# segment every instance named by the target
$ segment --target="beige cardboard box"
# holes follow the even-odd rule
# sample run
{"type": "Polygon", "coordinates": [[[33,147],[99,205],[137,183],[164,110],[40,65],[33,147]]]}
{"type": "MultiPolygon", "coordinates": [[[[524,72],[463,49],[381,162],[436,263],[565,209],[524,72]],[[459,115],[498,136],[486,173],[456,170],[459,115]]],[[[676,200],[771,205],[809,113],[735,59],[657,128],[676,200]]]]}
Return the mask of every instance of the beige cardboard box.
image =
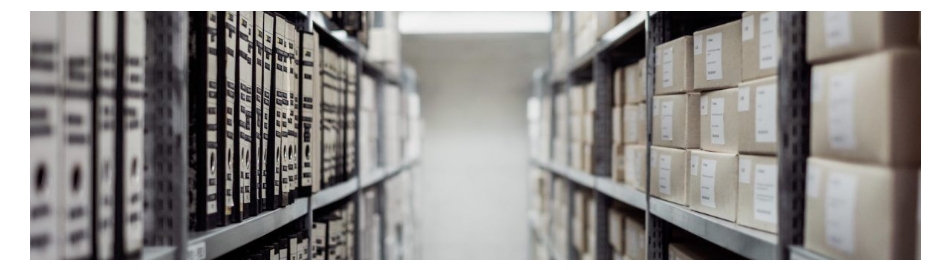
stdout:
{"type": "Polygon", "coordinates": [[[711,90],[736,87],[741,80],[742,64],[741,52],[742,48],[741,39],[741,21],[736,21],[695,32],[693,36],[693,49],[694,59],[693,63],[694,89],[699,90],[711,90]]]}
{"type": "Polygon", "coordinates": [[[584,85],[584,89],[585,97],[584,96],[585,105],[584,109],[585,113],[593,113],[596,109],[596,84],[592,82],[584,85]]]}
{"type": "Polygon", "coordinates": [[[640,126],[637,121],[641,117],[640,112],[641,112],[639,104],[626,104],[623,108],[623,126],[624,130],[623,135],[623,142],[628,144],[635,143],[640,143],[645,142],[645,138],[641,138],[640,135],[641,135],[640,126]]]}
{"type": "Polygon", "coordinates": [[[735,223],[738,199],[737,193],[738,175],[738,158],[736,154],[719,153],[697,150],[690,150],[689,197],[689,203],[690,209],[723,219],[735,223]]]}
{"type": "Polygon", "coordinates": [[[639,87],[638,81],[640,80],[639,75],[639,71],[640,67],[636,64],[632,64],[625,67],[623,76],[624,84],[624,90],[626,97],[626,102],[629,104],[642,102],[645,98],[644,91],[639,87]]]}
{"type": "Polygon", "coordinates": [[[584,159],[583,150],[583,143],[579,141],[572,141],[569,146],[570,146],[571,156],[571,167],[578,170],[583,170],[583,163],[584,159]]]}
{"type": "Polygon", "coordinates": [[[593,127],[594,117],[592,112],[586,112],[583,117],[582,121],[583,129],[582,141],[586,143],[591,143],[593,140],[593,132],[594,134],[593,127]]]}
{"type": "Polygon", "coordinates": [[[651,172],[650,179],[650,194],[651,196],[685,206],[690,205],[687,199],[688,165],[688,150],[651,146],[650,167],[651,172]]]}
{"type": "Polygon", "coordinates": [[[608,233],[609,243],[615,252],[622,253],[625,246],[623,242],[625,238],[624,235],[624,216],[619,209],[612,207],[608,209],[608,233]]]}
{"type": "Polygon", "coordinates": [[[623,144],[612,144],[612,151],[613,155],[612,160],[613,164],[612,169],[612,174],[611,176],[613,180],[619,183],[625,183],[625,165],[624,156],[625,158],[624,148],[625,148],[623,144]]]}
{"type": "Polygon", "coordinates": [[[742,80],[743,82],[765,77],[776,75],[781,53],[781,42],[778,11],[750,11],[744,13],[741,23],[742,55],[742,80]]]}
{"type": "Polygon", "coordinates": [[[811,156],[868,164],[914,168],[920,167],[921,129],[921,58],[920,51],[899,49],[880,52],[839,62],[816,66],[812,69],[811,156]]]}
{"type": "Polygon", "coordinates": [[[642,192],[646,192],[646,187],[647,179],[646,177],[647,171],[646,146],[642,145],[636,145],[628,144],[624,146],[624,157],[623,161],[624,173],[624,179],[625,183],[642,192]]]}
{"type": "Polygon", "coordinates": [[[623,107],[619,106],[612,108],[612,141],[615,143],[624,143],[624,128],[623,107]]]}
{"type": "Polygon", "coordinates": [[[585,141],[584,134],[585,136],[584,127],[584,114],[573,114],[567,117],[570,122],[571,139],[577,141],[585,141]]]}
{"type": "Polygon", "coordinates": [[[735,88],[705,92],[702,95],[700,101],[701,136],[700,143],[700,148],[707,151],[727,153],[738,153],[739,136],[738,99],[739,89],[735,88]]]}
{"type": "Polygon", "coordinates": [[[920,31],[920,12],[892,12],[876,11],[854,12],[843,11],[833,12],[816,12],[807,13],[807,39],[806,57],[809,63],[821,63],[892,48],[921,48],[917,39],[919,35],[914,33],[914,29],[920,31]]]}
{"type": "Polygon", "coordinates": [[[586,96],[586,90],[585,85],[575,85],[568,89],[570,105],[570,114],[575,115],[581,114],[586,111],[585,105],[587,105],[585,100],[586,96]]]}
{"type": "Polygon", "coordinates": [[[738,172],[739,176],[737,223],[744,226],[777,234],[778,210],[778,169],[776,157],[762,156],[740,155],[738,172]]]}
{"type": "Polygon", "coordinates": [[[582,166],[581,170],[584,172],[591,173],[592,171],[592,145],[588,143],[584,143],[582,146],[583,156],[582,162],[582,166]]]}
{"type": "Polygon", "coordinates": [[[777,154],[778,146],[778,92],[776,81],[777,77],[773,76],[740,84],[738,91],[738,138],[738,149],[740,153],[754,154],[773,155],[777,154]]]}
{"type": "Polygon", "coordinates": [[[646,113],[647,108],[646,103],[641,103],[636,106],[639,112],[637,115],[635,123],[637,126],[637,131],[638,133],[636,143],[645,145],[647,142],[647,127],[646,129],[647,121],[647,111],[646,113]]]}
{"type": "Polygon", "coordinates": [[[592,258],[595,252],[596,242],[596,234],[597,222],[595,217],[596,209],[596,204],[594,198],[591,196],[589,196],[587,206],[588,207],[587,214],[588,212],[587,221],[587,246],[588,248],[586,253],[590,254],[592,258]]]}
{"type": "Polygon", "coordinates": [[[647,242],[647,238],[645,233],[644,216],[640,215],[629,215],[625,217],[624,224],[624,255],[630,259],[637,260],[647,260],[647,250],[646,246],[647,242]]]}
{"type": "Polygon", "coordinates": [[[691,36],[684,36],[656,47],[655,80],[655,91],[654,95],[661,95],[682,93],[693,90],[694,83],[693,66],[694,56],[690,51],[693,45],[693,40],[691,36]]]}
{"type": "Polygon", "coordinates": [[[805,247],[834,259],[913,259],[915,255],[916,213],[919,201],[917,195],[919,184],[918,169],[897,170],[885,167],[850,163],[812,157],[808,159],[805,210],[805,247]]]}
{"type": "Polygon", "coordinates": [[[555,105],[555,115],[560,116],[569,115],[572,110],[568,107],[572,105],[569,100],[571,95],[568,94],[573,92],[569,90],[567,91],[559,92],[554,95],[555,105]]]}
{"type": "Polygon", "coordinates": [[[616,107],[622,106],[626,101],[625,91],[624,72],[624,66],[620,66],[615,68],[613,76],[613,84],[612,88],[613,92],[613,100],[612,104],[616,107]]]}
{"type": "Polygon", "coordinates": [[[573,205],[574,211],[574,215],[572,219],[573,227],[572,239],[573,245],[579,252],[583,253],[588,249],[587,242],[587,220],[593,213],[588,211],[588,198],[590,195],[584,191],[576,190],[573,195],[574,197],[573,205]]]}
{"type": "Polygon", "coordinates": [[[672,147],[684,149],[698,148],[700,144],[700,93],[691,93],[678,95],[658,96],[654,97],[653,108],[653,126],[652,141],[654,145],[668,147],[672,147]]]}
{"type": "Polygon", "coordinates": [[[552,158],[555,163],[564,165],[568,165],[567,150],[568,152],[569,145],[568,140],[555,137],[552,144],[552,158]]]}
{"type": "Polygon", "coordinates": [[[639,103],[645,102],[647,96],[646,79],[647,81],[646,71],[647,67],[646,60],[646,56],[640,60],[636,64],[638,72],[637,72],[635,77],[637,86],[636,87],[636,91],[638,94],[639,99],[636,101],[639,103]]]}

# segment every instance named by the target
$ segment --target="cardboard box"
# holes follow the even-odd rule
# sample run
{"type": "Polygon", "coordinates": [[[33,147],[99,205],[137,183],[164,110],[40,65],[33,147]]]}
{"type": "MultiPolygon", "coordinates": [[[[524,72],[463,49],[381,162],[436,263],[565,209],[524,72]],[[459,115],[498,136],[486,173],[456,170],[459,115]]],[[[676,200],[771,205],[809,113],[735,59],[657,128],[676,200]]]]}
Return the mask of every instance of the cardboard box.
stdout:
{"type": "Polygon", "coordinates": [[[880,52],[844,61],[815,66],[812,71],[811,142],[811,156],[868,164],[914,168],[920,167],[921,128],[921,58],[920,51],[899,49],[880,52]]]}
{"type": "Polygon", "coordinates": [[[583,128],[581,140],[586,143],[590,143],[593,142],[593,138],[594,134],[593,127],[594,117],[592,112],[587,112],[583,115],[582,124],[583,128]]]}
{"type": "Polygon", "coordinates": [[[585,100],[586,96],[586,85],[573,85],[568,90],[570,106],[570,114],[575,115],[583,114],[586,110],[585,106],[587,105],[585,100]]]}
{"type": "Polygon", "coordinates": [[[554,110],[556,116],[560,116],[569,115],[572,111],[570,107],[571,105],[569,96],[572,96],[567,93],[573,93],[571,90],[558,92],[554,94],[555,106],[555,112],[554,110]]]}
{"type": "Polygon", "coordinates": [[[573,193],[574,198],[573,205],[574,211],[574,215],[572,219],[573,228],[572,239],[573,245],[580,253],[584,253],[588,249],[587,242],[587,220],[592,213],[587,211],[588,209],[588,200],[589,194],[583,191],[577,190],[573,193]]]}
{"type": "Polygon", "coordinates": [[[738,201],[738,158],[736,154],[719,153],[697,150],[690,150],[689,197],[689,203],[690,209],[735,223],[738,201]]]}
{"type": "Polygon", "coordinates": [[[776,82],[777,77],[773,76],[740,84],[738,91],[738,138],[738,149],[740,153],[752,154],[775,155],[779,147],[777,142],[779,135],[777,123],[778,119],[778,91],[776,82]]]}
{"type": "Polygon", "coordinates": [[[612,104],[616,107],[622,107],[623,104],[627,102],[627,98],[625,94],[626,86],[627,82],[624,81],[624,71],[626,67],[620,66],[615,68],[613,76],[613,83],[612,87],[613,91],[613,100],[612,104]]]}
{"type": "Polygon", "coordinates": [[[624,182],[642,192],[646,192],[647,174],[646,146],[642,145],[634,145],[628,144],[624,146],[624,157],[623,162],[624,172],[624,182]]]}
{"type": "Polygon", "coordinates": [[[887,49],[898,48],[915,48],[919,50],[920,12],[895,12],[873,11],[857,12],[839,11],[837,12],[807,12],[806,57],[809,63],[822,63],[887,49]],[[913,33],[913,30],[918,30],[918,34],[913,33]]]}
{"type": "Polygon", "coordinates": [[[762,156],[740,155],[738,171],[739,176],[737,224],[772,233],[777,233],[778,211],[778,169],[776,157],[762,156]]]}
{"type": "Polygon", "coordinates": [[[624,69],[623,77],[624,85],[624,90],[627,104],[639,103],[645,100],[645,91],[640,86],[638,82],[640,81],[639,72],[640,68],[636,63],[626,66],[624,69]]]}
{"type": "Polygon", "coordinates": [[[645,232],[644,219],[643,215],[630,215],[625,217],[624,226],[624,253],[627,258],[634,260],[647,260],[647,237],[645,232]]]}
{"type": "Polygon", "coordinates": [[[693,40],[692,36],[685,36],[657,46],[655,53],[655,82],[654,95],[661,95],[683,93],[694,90],[694,82],[693,67],[694,55],[690,52],[693,46],[693,40]]]}
{"type": "Polygon", "coordinates": [[[916,213],[919,201],[917,192],[919,187],[918,168],[901,170],[878,166],[850,163],[812,157],[808,159],[805,210],[805,248],[835,259],[913,259],[915,255],[916,213]]]}
{"type": "Polygon", "coordinates": [[[694,89],[702,91],[736,87],[741,81],[742,63],[741,20],[695,32],[693,36],[693,48],[694,60],[693,65],[694,89]]]}
{"type": "Polygon", "coordinates": [[[781,55],[781,42],[778,11],[750,11],[744,13],[741,23],[742,55],[742,81],[744,82],[764,77],[775,76],[781,55]]]}
{"type": "Polygon", "coordinates": [[[625,246],[623,240],[625,239],[624,234],[624,215],[616,208],[612,207],[608,209],[608,233],[609,243],[615,252],[622,253],[625,246]]]}
{"type": "Polygon", "coordinates": [[[688,150],[651,146],[650,165],[651,174],[650,177],[650,190],[649,194],[654,197],[685,206],[690,205],[687,199],[688,165],[688,150]]]}
{"type": "Polygon", "coordinates": [[[613,153],[612,162],[613,160],[612,173],[611,178],[615,181],[619,183],[625,183],[625,165],[624,156],[625,158],[624,148],[625,148],[623,144],[616,144],[616,143],[612,145],[612,155],[613,153]]]}
{"type": "Polygon", "coordinates": [[[573,141],[569,143],[570,149],[570,162],[572,168],[579,170],[583,170],[583,163],[584,159],[583,150],[583,143],[578,141],[573,141]]]}
{"type": "Polygon", "coordinates": [[[647,89],[646,85],[647,77],[646,73],[647,65],[646,60],[648,59],[645,57],[640,60],[636,64],[638,72],[635,77],[637,86],[636,87],[636,92],[638,92],[638,98],[637,102],[641,103],[645,102],[647,95],[647,89]]]}
{"type": "Polygon", "coordinates": [[[647,108],[646,103],[641,103],[636,106],[639,113],[637,113],[636,121],[634,122],[637,126],[637,131],[638,133],[636,143],[645,145],[647,142],[647,111],[646,113],[647,108]]]}
{"type": "Polygon", "coordinates": [[[573,114],[568,117],[570,123],[571,139],[577,141],[585,141],[585,135],[584,114],[573,114]]]}
{"type": "Polygon", "coordinates": [[[552,158],[554,163],[565,165],[569,164],[567,154],[569,146],[568,141],[565,139],[554,137],[552,145],[552,158]]]}
{"type": "Polygon", "coordinates": [[[706,92],[703,93],[700,99],[700,121],[701,131],[700,148],[704,150],[709,151],[728,153],[738,153],[739,135],[740,128],[738,111],[739,107],[738,97],[739,89],[735,88],[706,92]]]}
{"type": "Polygon", "coordinates": [[[591,113],[595,111],[597,106],[596,97],[596,84],[592,82],[583,86],[585,96],[584,99],[585,104],[584,109],[584,113],[591,113]]]}
{"type": "Polygon", "coordinates": [[[624,143],[624,138],[625,130],[623,113],[624,109],[622,106],[612,108],[612,140],[615,144],[617,143],[621,144],[624,143]]]}
{"type": "Polygon", "coordinates": [[[595,217],[596,209],[596,204],[593,196],[589,196],[587,206],[588,207],[587,211],[588,215],[586,220],[587,224],[587,250],[585,256],[590,256],[592,261],[596,250],[595,246],[597,246],[596,242],[597,236],[596,238],[597,222],[595,217]]]}
{"type": "Polygon", "coordinates": [[[637,121],[642,117],[640,114],[640,105],[636,104],[626,104],[623,108],[623,143],[630,144],[643,143],[646,139],[639,136],[646,131],[641,131],[640,128],[641,127],[637,121]]]}
{"type": "Polygon", "coordinates": [[[583,172],[590,173],[592,172],[593,163],[592,160],[592,145],[588,143],[584,143],[582,146],[582,165],[581,169],[583,172]]]}
{"type": "Polygon", "coordinates": [[[652,141],[654,145],[668,147],[672,147],[684,149],[698,148],[700,144],[700,93],[691,93],[678,95],[658,96],[654,97],[653,108],[653,126],[652,141]]]}

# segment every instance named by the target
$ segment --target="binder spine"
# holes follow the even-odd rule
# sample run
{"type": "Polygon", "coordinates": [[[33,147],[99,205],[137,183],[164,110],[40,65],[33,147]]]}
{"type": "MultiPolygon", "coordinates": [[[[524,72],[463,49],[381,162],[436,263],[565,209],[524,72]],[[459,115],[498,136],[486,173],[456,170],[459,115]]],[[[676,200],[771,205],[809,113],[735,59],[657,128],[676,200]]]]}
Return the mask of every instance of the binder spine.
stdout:
{"type": "Polygon", "coordinates": [[[264,209],[261,207],[263,188],[263,170],[261,164],[263,159],[262,130],[262,100],[263,90],[262,86],[263,60],[263,12],[253,12],[252,17],[253,24],[250,30],[251,34],[250,39],[253,53],[251,54],[252,64],[252,89],[253,91],[251,107],[249,118],[251,122],[251,163],[250,188],[251,190],[249,215],[253,216],[259,213],[264,209]]]}
{"type": "Polygon", "coordinates": [[[313,109],[311,109],[312,125],[309,130],[311,139],[312,154],[311,161],[311,170],[312,174],[311,181],[311,193],[316,193],[321,189],[322,175],[322,167],[323,141],[322,123],[322,105],[323,101],[322,86],[323,79],[321,73],[322,51],[319,40],[319,34],[313,34],[313,63],[311,88],[307,91],[311,91],[313,109]]]}
{"type": "Polygon", "coordinates": [[[240,199],[235,201],[240,215],[235,215],[242,219],[249,218],[250,198],[251,150],[251,131],[252,89],[252,47],[250,30],[253,26],[252,16],[251,12],[244,12],[238,12],[238,19],[237,24],[238,28],[237,49],[238,54],[236,75],[238,83],[239,92],[235,99],[235,107],[237,111],[238,128],[236,144],[239,161],[234,171],[240,181],[236,185],[240,199]]]}
{"type": "Polygon", "coordinates": [[[280,188],[279,203],[280,207],[286,206],[288,202],[289,190],[288,167],[290,150],[287,146],[287,119],[288,93],[287,85],[288,77],[288,56],[286,52],[287,41],[285,36],[287,21],[281,17],[275,17],[275,58],[275,104],[276,108],[275,121],[277,125],[275,132],[278,143],[275,143],[278,157],[274,160],[278,161],[277,167],[280,172],[280,188]]]}
{"type": "Polygon", "coordinates": [[[314,57],[315,35],[311,33],[301,33],[300,44],[300,56],[302,60],[299,66],[300,76],[300,98],[298,103],[300,108],[299,112],[300,118],[298,129],[300,132],[299,147],[300,152],[298,165],[299,169],[300,184],[299,195],[303,197],[311,195],[312,187],[313,172],[312,168],[314,152],[312,148],[313,146],[313,133],[312,131],[314,115],[314,103],[313,99],[314,95],[313,87],[314,65],[314,57]]]}
{"type": "Polygon", "coordinates": [[[144,100],[145,90],[144,85],[145,23],[144,12],[119,12],[119,52],[121,81],[119,79],[118,104],[119,112],[117,122],[123,124],[117,131],[118,140],[121,146],[116,153],[118,164],[117,168],[121,168],[117,182],[117,193],[122,194],[122,200],[117,206],[117,216],[121,217],[121,226],[117,226],[117,235],[122,239],[116,242],[117,258],[136,258],[140,256],[143,244],[144,227],[143,220],[144,190],[143,177],[143,154],[144,100]]]}
{"type": "Polygon", "coordinates": [[[220,154],[218,158],[218,170],[221,174],[218,181],[218,193],[223,195],[218,197],[218,208],[222,209],[221,222],[223,226],[230,223],[234,209],[234,196],[233,185],[234,179],[233,170],[236,156],[233,143],[235,135],[234,113],[234,98],[236,94],[235,67],[235,46],[237,31],[235,24],[236,18],[235,12],[227,11],[218,11],[218,18],[218,47],[220,54],[218,58],[218,80],[223,86],[218,93],[218,108],[222,109],[218,115],[218,150],[220,154]]]}
{"type": "Polygon", "coordinates": [[[219,90],[217,60],[219,53],[218,46],[217,25],[218,15],[214,12],[191,12],[191,41],[189,68],[189,101],[189,177],[191,189],[190,200],[191,226],[194,231],[202,231],[220,226],[220,212],[218,208],[218,173],[217,166],[218,160],[217,115],[219,111],[217,105],[217,96],[219,90]]]}
{"type": "Polygon", "coordinates": [[[114,253],[115,237],[114,233],[115,221],[114,217],[115,205],[116,162],[115,158],[116,126],[116,95],[117,13],[113,11],[101,11],[95,13],[94,50],[95,54],[93,82],[93,121],[94,125],[93,140],[93,179],[94,209],[93,207],[95,252],[96,259],[113,259],[114,253]]]}
{"type": "Polygon", "coordinates": [[[267,186],[267,210],[273,210],[281,207],[280,200],[282,182],[281,182],[280,127],[280,112],[277,94],[278,81],[281,77],[277,66],[282,64],[278,61],[279,52],[277,30],[282,28],[277,28],[278,20],[271,14],[264,13],[265,30],[264,95],[264,122],[265,144],[267,148],[265,152],[267,156],[266,160],[267,186]]]}
{"type": "Polygon", "coordinates": [[[298,160],[299,138],[298,133],[299,99],[299,54],[296,53],[300,46],[298,40],[300,34],[292,23],[286,24],[285,37],[287,40],[287,46],[285,47],[287,55],[287,88],[288,96],[286,100],[285,109],[287,114],[286,119],[287,123],[286,142],[285,144],[288,150],[287,160],[288,188],[288,204],[292,204],[297,196],[297,189],[299,185],[298,172],[298,160]]]}
{"type": "Polygon", "coordinates": [[[60,108],[56,103],[59,97],[62,65],[58,57],[60,46],[58,38],[61,26],[57,12],[30,11],[30,140],[31,145],[30,162],[30,259],[59,259],[60,238],[55,227],[59,224],[58,183],[53,180],[58,178],[59,171],[57,159],[60,140],[62,133],[60,122],[61,115],[60,108]]]}

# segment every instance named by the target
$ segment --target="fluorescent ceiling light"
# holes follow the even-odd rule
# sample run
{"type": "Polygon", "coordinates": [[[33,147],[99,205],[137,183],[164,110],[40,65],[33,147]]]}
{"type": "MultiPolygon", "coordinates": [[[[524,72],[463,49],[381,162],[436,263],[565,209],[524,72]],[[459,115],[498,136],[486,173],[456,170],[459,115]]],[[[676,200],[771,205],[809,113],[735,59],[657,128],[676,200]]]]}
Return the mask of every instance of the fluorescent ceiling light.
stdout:
{"type": "Polygon", "coordinates": [[[549,32],[551,28],[551,17],[550,12],[400,12],[399,17],[399,30],[404,34],[441,34],[464,33],[532,33],[549,32]]]}

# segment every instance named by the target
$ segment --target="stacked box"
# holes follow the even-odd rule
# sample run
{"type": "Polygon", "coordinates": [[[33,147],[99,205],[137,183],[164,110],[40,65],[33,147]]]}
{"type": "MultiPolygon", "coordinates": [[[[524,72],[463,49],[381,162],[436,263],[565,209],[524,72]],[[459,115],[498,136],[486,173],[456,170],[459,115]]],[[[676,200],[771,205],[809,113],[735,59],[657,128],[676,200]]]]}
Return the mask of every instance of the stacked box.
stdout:
{"type": "Polygon", "coordinates": [[[646,135],[646,109],[645,58],[641,60],[632,64],[619,67],[615,70],[614,89],[613,140],[616,151],[613,159],[615,163],[613,179],[618,182],[623,183],[635,189],[646,192],[646,161],[645,154],[647,140],[646,135]]]}
{"type": "Polygon", "coordinates": [[[590,51],[594,47],[601,36],[615,26],[627,16],[627,12],[607,11],[575,11],[573,15],[574,23],[573,35],[574,39],[574,57],[579,57],[590,51]]]}
{"type": "Polygon", "coordinates": [[[590,172],[591,168],[591,148],[593,136],[593,113],[596,108],[595,95],[596,87],[594,83],[586,83],[588,84],[577,85],[568,89],[569,108],[569,112],[567,116],[570,133],[569,149],[570,153],[570,165],[574,168],[586,172],[590,172]]]}
{"type": "Polygon", "coordinates": [[[812,66],[810,137],[811,156],[808,160],[805,211],[805,248],[834,259],[914,259],[920,244],[916,236],[919,231],[919,220],[914,218],[914,213],[919,211],[920,130],[921,126],[920,90],[921,59],[919,37],[920,12],[807,12],[807,59],[812,66]]]}

